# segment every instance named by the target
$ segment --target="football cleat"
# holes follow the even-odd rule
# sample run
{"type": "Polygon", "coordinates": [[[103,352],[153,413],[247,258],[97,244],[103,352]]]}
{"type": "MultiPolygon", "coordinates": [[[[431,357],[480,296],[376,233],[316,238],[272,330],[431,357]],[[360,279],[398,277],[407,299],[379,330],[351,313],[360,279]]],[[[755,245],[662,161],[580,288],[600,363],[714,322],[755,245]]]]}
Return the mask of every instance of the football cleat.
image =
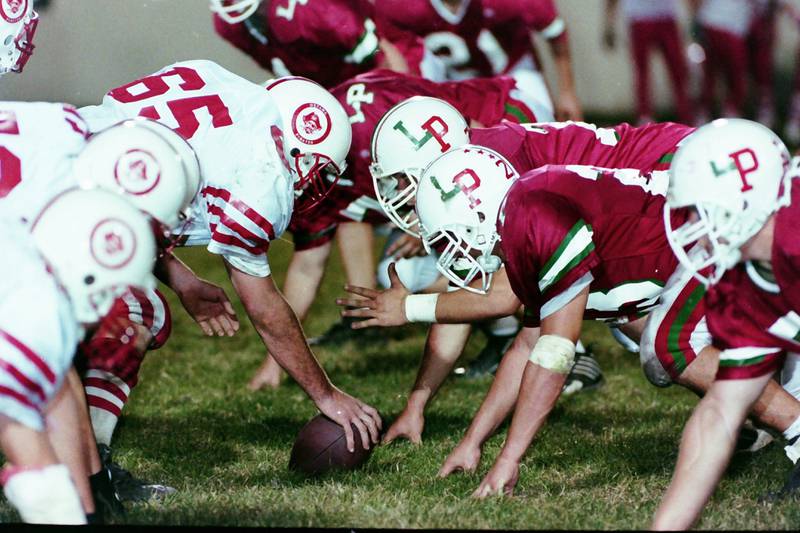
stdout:
{"type": "Polygon", "coordinates": [[[589,350],[583,353],[577,353],[571,370],[562,388],[562,395],[571,395],[581,391],[594,389],[599,387],[603,384],[604,380],[600,366],[589,350]]]}
{"type": "Polygon", "coordinates": [[[90,485],[93,499],[95,503],[95,512],[91,517],[90,523],[99,524],[103,524],[110,518],[124,516],[125,512],[125,508],[115,492],[111,480],[111,473],[104,465],[99,472],[89,476],[90,485]]]}
{"type": "Polygon", "coordinates": [[[103,467],[108,470],[112,486],[118,500],[123,502],[127,501],[140,502],[160,500],[169,495],[178,492],[175,488],[161,484],[153,483],[136,478],[128,471],[113,461],[112,451],[108,445],[99,444],[98,449],[103,467]]]}
{"type": "MultiPolygon", "coordinates": [[[[783,486],[780,490],[774,492],[770,492],[759,498],[759,502],[764,503],[773,503],[790,497],[795,499],[800,493],[800,460],[794,466],[783,486]]],[[[788,442],[790,446],[797,441],[797,437],[788,442]]]]}
{"type": "Polygon", "coordinates": [[[773,441],[773,436],[765,430],[757,428],[748,420],[742,428],[737,439],[735,453],[753,453],[762,449],[773,441]]]}
{"type": "Polygon", "coordinates": [[[454,370],[455,375],[468,379],[476,379],[495,374],[504,354],[508,350],[517,334],[517,331],[509,335],[497,335],[487,334],[487,343],[475,359],[467,367],[459,367],[454,370]]]}

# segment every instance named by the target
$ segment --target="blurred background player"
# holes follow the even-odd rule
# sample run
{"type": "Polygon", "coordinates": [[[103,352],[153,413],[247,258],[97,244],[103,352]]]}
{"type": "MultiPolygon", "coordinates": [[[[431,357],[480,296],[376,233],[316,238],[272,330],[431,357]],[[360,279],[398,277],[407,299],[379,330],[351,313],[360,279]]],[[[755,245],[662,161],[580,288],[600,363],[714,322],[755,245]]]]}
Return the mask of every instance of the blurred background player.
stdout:
{"type": "Polygon", "coordinates": [[[310,78],[328,88],[375,67],[383,66],[403,71],[407,70],[403,59],[391,45],[378,36],[373,18],[373,3],[368,0],[288,0],[210,0],[216,33],[251,57],[261,66],[276,76],[298,75],[310,78]]]}
{"type": "MultiPolygon", "coordinates": [[[[689,94],[687,61],[684,52],[684,46],[679,23],[678,0],[622,0],[622,15],[628,25],[630,41],[630,50],[634,67],[637,123],[642,124],[653,121],[653,112],[651,100],[651,53],[657,51],[662,55],[672,84],[674,103],[678,121],[687,124],[693,123],[694,118],[689,94]]],[[[612,49],[616,46],[617,38],[615,23],[619,7],[619,0],[607,0],[603,40],[606,47],[612,49]]]]}
{"type": "Polygon", "coordinates": [[[33,8],[33,0],[1,0],[0,5],[0,75],[10,72],[20,73],[32,55],[34,47],[33,40],[39,19],[37,13],[33,8]]]}
{"type": "Polygon", "coordinates": [[[375,6],[378,29],[383,37],[395,45],[405,59],[411,72],[434,80],[471,78],[478,76],[487,77],[504,74],[514,77],[520,90],[528,92],[534,100],[550,103],[550,109],[558,120],[581,120],[582,110],[575,90],[566,24],[559,15],[553,0],[410,0],[379,0],[375,6]],[[548,41],[558,77],[558,90],[552,98],[545,82],[533,40],[536,32],[548,41]],[[423,59],[427,51],[436,55],[442,62],[435,68],[428,68],[423,59]]]}
{"type": "MultiPolygon", "coordinates": [[[[283,289],[285,296],[301,320],[305,318],[315,298],[331,249],[331,241],[336,235],[349,284],[373,288],[376,284],[376,268],[373,249],[373,230],[389,221],[378,199],[370,170],[373,133],[382,116],[395,105],[411,97],[433,96],[450,103],[475,125],[494,125],[504,120],[519,122],[536,122],[539,118],[552,119],[542,104],[531,100],[516,87],[516,82],[510,77],[485,78],[440,83],[387,70],[376,70],[356,77],[330,90],[348,114],[353,132],[353,140],[347,158],[347,169],[328,197],[315,208],[313,217],[295,217],[289,226],[294,238],[295,249],[283,289]]],[[[390,237],[379,264],[377,278],[382,287],[388,287],[387,265],[395,260],[400,277],[413,292],[429,290],[439,276],[433,259],[425,253],[419,239],[395,229],[390,237]]],[[[485,357],[497,362],[505,346],[517,331],[517,321],[508,319],[502,326],[495,324],[487,328],[488,342],[485,357]]],[[[350,327],[352,320],[343,319],[320,336],[309,340],[311,344],[327,344],[364,336],[367,332],[354,332],[350,327]]],[[[251,389],[278,385],[281,373],[280,367],[269,357],[250,382],[251,389]]],[[[432,124],[432,130],[447,139],[451,124],[432,124]]],[[[429,133],[430,140],[419,146],[437,153],[442,147],[429,133]]],[[[407,124],[409,134],[424,140],[426,130],[416,131],[416,124],[407,124]]],[[[402,159],[407,151],[398,149],[398,159],[402,159]]]]}

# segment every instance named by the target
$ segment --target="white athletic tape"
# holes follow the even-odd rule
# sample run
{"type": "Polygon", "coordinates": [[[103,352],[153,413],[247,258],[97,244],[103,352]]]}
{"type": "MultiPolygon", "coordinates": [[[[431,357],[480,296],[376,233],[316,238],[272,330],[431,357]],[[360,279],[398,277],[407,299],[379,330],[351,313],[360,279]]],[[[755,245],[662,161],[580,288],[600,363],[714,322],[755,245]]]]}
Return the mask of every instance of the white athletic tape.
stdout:
{"type": "Polygon", "coordinates": [[[436,304],[440,293],[433,293],[431,294],[416,294],[408,295],[405,300],[405,311],[406,317],[409,322],[419,322],[436,323],[436,304]]]}
{"type": "Polygon", "coordinates": [[[575,357],[576,348],[574,343],[569,339],[556,335],[543,335],[538,340],[531,353],[529,359],[531,362],[551,371],[563,374],[569,373],[572,367],[575,357]]]}

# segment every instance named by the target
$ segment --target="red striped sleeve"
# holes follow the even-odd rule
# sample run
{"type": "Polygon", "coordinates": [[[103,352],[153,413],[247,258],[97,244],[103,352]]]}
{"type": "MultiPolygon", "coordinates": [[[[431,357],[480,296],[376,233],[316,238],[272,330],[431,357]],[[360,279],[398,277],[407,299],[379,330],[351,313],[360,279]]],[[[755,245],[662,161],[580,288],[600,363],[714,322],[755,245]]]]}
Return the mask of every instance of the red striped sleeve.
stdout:
{"type": "Polygon", "coordinates": [[[264,249],[252,246],[235,235],[231,235],[215,231],[217,230],[217,224],[210,224],[210,228],[212,233],[211,239],[219,244],[241,248],[254,255],[262,255],[266,253],[266,249],[264,249]]]}
{"type": "Polygon", "coordinates": [[[227,215],[221,207],[212,204],[208,206],[208,212],[219,217],[219,222],[242,238],[253,242],[255,246],[266,250],[269,245],[269,241],[260,237],[248,229],[243,226],[227,215]]]}
{"type": "Polygon", "coordinates": [[[90,135],[88,126],[83,118],[82,118],[74,107],[64,104],[63,109],[66,114],[65,120],[75,132],[81,135],[86,139],[88,139],[90,135]]]}
{"type": "Polygon", "coordinates": [[[37,367],[51,384],[55,385],[56,381],[56,376],[43,360],[32,350],[12,335],[0,329],[0,339],[4,340],[10,344],[26,357],[32,364],[37,367]]]}
{"type": "Polygon", "coordinates": [[[211,186],[207,186],[201,191],[205,195],[210,195],[221,199],[236,209],[263,230],[267,236],[269,240],[274,240],[275,237],[273,225],[266,219],[239,199],[232,199],[230,192],[226,190],[217,188],[211,186]]]}

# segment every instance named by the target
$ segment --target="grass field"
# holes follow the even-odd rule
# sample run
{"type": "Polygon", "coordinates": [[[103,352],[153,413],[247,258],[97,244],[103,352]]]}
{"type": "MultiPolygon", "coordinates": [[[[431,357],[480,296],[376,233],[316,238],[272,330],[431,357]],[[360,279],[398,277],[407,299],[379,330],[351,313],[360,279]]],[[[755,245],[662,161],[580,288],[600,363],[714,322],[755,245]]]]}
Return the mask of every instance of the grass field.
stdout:
{"type": "MultiPolygon", "coordinates": [[[[286,470],[289,454],[296,433],[317,410],[296,385],[289,382],[276,391],[250,393],[244,385],[263,357],[263,348],[249,323],[233,338],[205,338],[172,297],[173,336],[165,348],[149,354],[113,442],[117,461],[145,479],[162,481],[178,488],[179,493],[160,503],[133,505],[118,523],[135,524],[313,527],[476,528],[534,529],[547,528],[629,529],[646,527],[668,483],[676,457],[680,432],[696,400],[690,393],[676,387],[660,391],[646,383],[635,357],[618,347],[601,324],[587,324],[585,339],[594,343],[607,380],[602,389],[561,400],[524,462],[515,498],[480,502],[469,498],[500,448],[507,427],[487,443],[479,473],[436,479],[437,468],[464,432],[489,383],[448,381],[430,410],[421,448],[405,442],[377,449],[363,470],[310,481],[286,470]]],[[[399,338],[362,346],[351,341],[335,349],[319,349],[317,353],[335,384],[378,408],[388,423],[400,410],[414,377],[426,329],[409,326],[399,338]]],[[[789,466],[780,446],[773,444],[755,456],[737,458],[699,525],[705,529],[799,529],[800,509],[796,501],[772,505],[755,503],[760,494],[780,486],[789,466]]],[[[344,278],[334,256],[320,296],[305,328],[309,335],[318,334],[338,317],[332,298],[339,294],[344,278]]],[[[217,259],[198,249],[180,253],[200,275],[223,284],[225,275],[217,259]]],[[[280,282],[292,244],[278,241],[271,249],[271,262],[280,282]]],[[[474,336],[465,357],[474,356],[481,347],[481,334],[474,336]]],[[[0,521],[16,520],[16,515],[5,504],[0,509],[0,521]]]]}

